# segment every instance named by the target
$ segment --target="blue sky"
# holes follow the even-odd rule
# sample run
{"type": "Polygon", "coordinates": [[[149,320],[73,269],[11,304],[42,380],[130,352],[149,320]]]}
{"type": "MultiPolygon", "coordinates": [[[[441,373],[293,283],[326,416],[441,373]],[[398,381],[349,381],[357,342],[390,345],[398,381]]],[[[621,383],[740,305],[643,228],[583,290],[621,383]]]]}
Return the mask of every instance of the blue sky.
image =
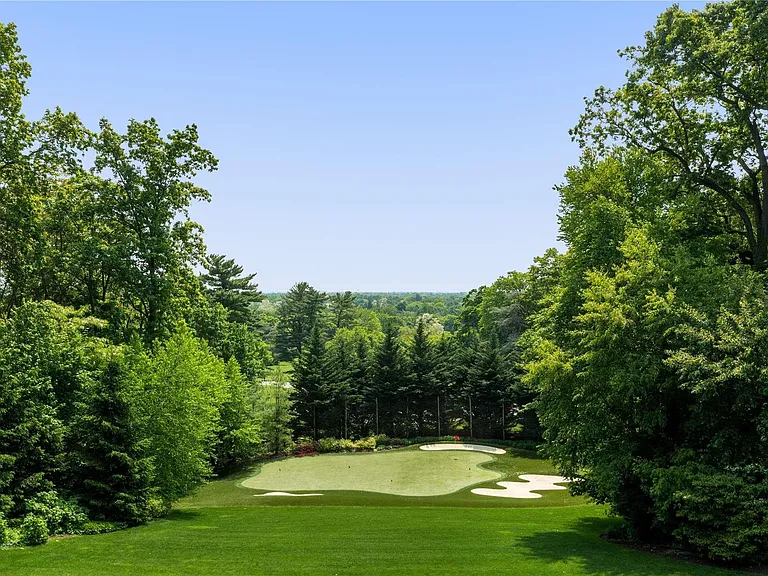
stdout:
{"type": "Polygon", "coordinates": [[[510,270],[525,270],[535,255],[556,244],[558,199],[553,187],[579,155],[568,134],[583,108],[583,99],[599,85],[618,86],[626,67],[615,50],[639,42],[668,2],[318,3],[171,3],[1,4],[0,20],[18,23],[21,43],[34,70],[25,112],[31,117],[54,105],[76,112],[93,129],[102,116],[120,128],[131,118],[155,117],[166,131],[196,122],[203,143],[220,159],[219,171],[198,178],[213,194],[213,202],[193,207],[192,216],[204,226],[210,251],[229,255],[255,273],[263,291],[283,291],[302,279],[325,291],[463,291],[490,282],[510,270]]]}

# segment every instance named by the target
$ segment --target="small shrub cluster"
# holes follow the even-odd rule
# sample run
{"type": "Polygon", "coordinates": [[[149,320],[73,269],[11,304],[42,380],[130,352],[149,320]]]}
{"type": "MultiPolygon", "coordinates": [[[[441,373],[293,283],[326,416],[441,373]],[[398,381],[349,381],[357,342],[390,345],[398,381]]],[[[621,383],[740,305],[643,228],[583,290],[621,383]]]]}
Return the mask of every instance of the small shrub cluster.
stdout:
{"type": "Polygon", "coordinates": [[[46,544],[49,534],[48,525],[44,519],[33,514],[28,514],[23,520],[20,526],[20,544],[27,546],[46,544]]]}
{"type": "Polygon", "coordinates": [[[47,527],[47,533],[52,535],[59,534],[72,534],[77,533],[88,519],[84,509],[74,503],[62,500],[56,491],[48,491],[39,493],[26,502],[27,516],[34,516],[42,519],[47,527]]]}
{"type": "Polygon", "coordinates": [[[319,453],[319,443],[315,442],[310,439],[301,437],[297,440],[293,447],[293,454],[297,456],[301,456],[314,455],[319,453]]]}
{"type": "Polygon", "coordinates": [[[374,451],[377,446],[377,441],[375,437],[369,437],[356,440],[329,438],[322,438],[316,442],[306,438],[301,438],[296,442],[292,453],[297,456],[303,456],[321,453],[356,452],[367,452],[374,451]]]}
{"type": "MultiPolygon", "coordinates": [[[[101,534],[127,528],[129,524],[124,522],[90,521],[83,508],[72,502],[62,500],[56,491],[40,492],[26,503],[26,514],[22,517],[9,521],[0,514],[0,547],[41,545],[46,543],[49,536],[62,534],[81,535],[101,534]]],[[[160,510],[158,505],[155,516],[160,516],[165,510],[160,510]]]]}
{"type": "Polygon", "coordinates": [[[318,441],[318,451],[322,453],[335,452],[356,452],[373,451],[376,447],[376,440],[372,437],[360,439],[355,441],[347,439],[323,438],[318,441]]]}
{"type": "Polygon", "coordinates": [[[11,532],[6,519],[0,513],[0,547],[10,545],[11,532]]]}

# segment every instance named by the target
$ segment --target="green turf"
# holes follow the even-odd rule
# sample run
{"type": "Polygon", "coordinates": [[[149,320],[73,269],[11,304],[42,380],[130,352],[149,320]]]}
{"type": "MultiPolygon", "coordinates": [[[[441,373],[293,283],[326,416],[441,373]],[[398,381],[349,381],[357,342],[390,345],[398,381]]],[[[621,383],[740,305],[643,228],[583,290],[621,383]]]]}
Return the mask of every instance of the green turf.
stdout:
{"type": "Polygon", "coordinates": [[[493,457],[479,452],[403,450],[360,454],[328,454],[269,462],[263,465],[255,476],[242,481],[242,487],[267,491],[307,491],[318,492],[336,490],[373,492],[406,496],[434,496],[452,493],[471,485],[500,479],[502,474],[479,466],[493,461],[493,457]]]}
{"type": "MultiPolygon", "coordinates": [[[[195,495],[181,501],[170,517],[140,527],[104,535],[52,539],[46,546],[0,550],[0,576],[180,575],[276,575],[465,576],[495,574],[510,576],[715,576],[735,573],[634,551],[602,540],[599,536],[618,522],[605,516],[604,509],[570,496],[566,491],[544,491],[542,499],[528,500],[483,497],[471,494],[469,487],[439,496],[407,496],[361,491],[332,491],[318,498],[254,498],[259,491],[240,487],[241,481],[254,475],[253,470],[208,484],[195,495]]],[[[551,463],[530,453],[514,451],[478,465],[509,480],[526,473],[553,474],[551,463]]],[[[373,457],[401,454],[416,456],[473,454],[464,452],[425,453],[412,448],[377,455],[355,455],[356,462],[374,462],[373,457]]],[[[276,460],[267,464],[284,466],[290,460],[276,460]]],[[[296,460],[330,461],[329,457],[296,460]]]]}
{"type": "Polygon", "coordinates": [[[9,576],[198,575],[313,575],[464,576],[496,574],[510,576],[598,575],[607,576],[712,576],[728,572],[636,552],[601,540],[598,535],[613,524],[597,506],[582,506],[536,509],[279,506],[240,508],[215,508],[174,512],[169,519],[153,522],[146,526],[106,535],[58,539],[42,547],[6,550],[0,553],[0,574],[9,576]]]}
{"type": "MultiPolygon", "coordinates": [[[[261,467],[257,465],[253,471],[248,471],[223,480],[209,483],[192,496],[181,501],[177,507],[185,509],[225,506],[397,506],[402,507],[425,506],[474,507],[546,507],[584,504],[585,500],[580,497],[573,497],[566,491],[542,491],[542,499],[520,499],[500,498],[471,494],[471,487],[497,487],[495,483],[500,480],[515,480],[520,474],[557,474],[550,462],[528,451],[512,450],[507,454],[493,457],[479,466],[485,469],[497,473],[499,477],[475,486],[467,487],[447,495],[429,496],[403,496],[381,493],[357,491],[324,491],[322,497],[303,498],[269,497],[253,497],[258,493],[262,493],[267,490],[247,489],[241,485],[242,481],[253,476],[261,467]]],[[[419,451],[416,446],[382,454],[400,454],[412,452],[414,456],[440,453],[419,451]]],[[[263,466],[272,466],[277,463],[286,463],[286,459],[269,461],[263,466]]],[[[311,460],[319,457],[303,457],[295,461],[311,460]]],[[[442,454],[469,454],[466,452],[442,452],[442,454]]],[[[350,456],[354,458],[366,458],[365,454],[350,456]]],[[[286,491],[283,486],[270,489],[286,491]]]]}
{"type": "Polygon", "coordinates": [[[270,366],[266,368],[265,373],[268,377],[276,369],[286,375],[290,376],[293,372],[293,363],[285,361],[282,361],[277,364],[270,366]]]}

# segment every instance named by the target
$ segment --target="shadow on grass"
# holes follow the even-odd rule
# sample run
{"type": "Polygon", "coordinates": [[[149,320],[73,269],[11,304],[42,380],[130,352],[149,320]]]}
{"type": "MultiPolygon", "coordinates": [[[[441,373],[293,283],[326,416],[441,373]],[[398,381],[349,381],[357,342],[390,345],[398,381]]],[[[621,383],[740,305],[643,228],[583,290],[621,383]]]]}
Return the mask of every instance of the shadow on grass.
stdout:
{"type": "Polygon", "coordinates": [[[534,460],[547,460],[547,457],[535,451],[528,450],[515,448],[511,448],[506,446],[500,446],[506,449],[509,455],[515,457],[519,457],[534,460]]]}
{"type": "Polygon", "coordinates": [[[578,564],[587,574],[598,574],[606,576],[672,576],[732,574],[740,574],[738,572],[715,568],[679,559],[632,550],[619,544],[604,541],[599,537],[620,521],[608,518],[582,518],[572,524],[569,530],[561,531],[544,531],[520,538],[519,543],[530,558],[551,563],[567,562],[578,564]]]}
{"type": "Polygon", "coordinates": [[[193,509],[173,509],[169,514],[161,519],[172,521],[182,522],[187,521],[192,521],[196,519],[201,516],[201,512],[197,510],[193,509]]]}

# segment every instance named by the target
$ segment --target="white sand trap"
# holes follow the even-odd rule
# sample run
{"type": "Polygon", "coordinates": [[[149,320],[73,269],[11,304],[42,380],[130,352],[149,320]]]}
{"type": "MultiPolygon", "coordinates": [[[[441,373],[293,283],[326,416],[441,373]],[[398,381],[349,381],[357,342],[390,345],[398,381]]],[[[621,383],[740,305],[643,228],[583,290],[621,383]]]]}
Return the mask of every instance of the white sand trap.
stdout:
{"type": "Polygon", "coordinates": [[[420,450],[431,451],[456,450],[470,451],[494,454],[503,454],[507,452],[504,449],[483,445],[459,443],[446,443],[444,444],[428,444],[420,446],[420,450]]]}
{"type": "Polygon", "coordinates": [[[273,496],[283,496],[294,497],[315,496],[321,496],[324,494],[316,493],[306,493],[298,494],[286,492],[281,492],[268,492],[263,494],[259,494],[253,495],[258,497],[273,496]]]}
{"type": "Polygon", "coordinates": [[[531,491],[552,490],[565,490],[567,487],[555,485],[561,483],[567,483],[571,481],[563,477],[551,475],[522,475],[518,478],[526,482],[513,482],[503,481],[495,483],[504,489],[482,488],[471,489],[472,493],[480,495],[507,498],[513,498],[528,499],[541,498],[542,496],[531,491]]]}

